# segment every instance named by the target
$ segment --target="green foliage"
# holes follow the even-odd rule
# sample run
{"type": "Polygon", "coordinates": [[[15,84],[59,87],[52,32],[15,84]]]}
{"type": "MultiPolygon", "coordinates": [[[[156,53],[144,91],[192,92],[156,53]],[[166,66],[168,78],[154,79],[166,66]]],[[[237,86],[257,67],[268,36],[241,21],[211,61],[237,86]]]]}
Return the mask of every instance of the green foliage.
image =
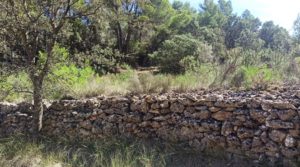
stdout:
{"type": "Polygon", "coordinates": [[[182,61],[183,65],[186,64],[187,59],[183,60],[185,57],[189,57],[189,59],[192,59],[196,61],[203,62],[208,61],[211,57],[211,47],[193,38],[189,35],[177,35],[172,38],[173,39],[167,40],[166,40],[158,51],[153,53],[154,54],[150,55],[160,66],[162,72],[173,73],[181,73],[185,71],[185,67],[181,65],[180,61],[182,61]]]}
{"type": "Polygon", "coordinates": [[[54,64],[58,65],[58,66],[64,63],[66,63],[66,61],[68,61],[70,57],[69,52],[69,50],[64,47],[61,46],[57,44],[55,46],[54,44],[53,52],[54,58],[55,56],[55,60],[54,64]]]}
{"type": "Polygon", "coordinates": [[[247,50],[251,50],[260,51],[264,45],[264,41],[258,37],[258,33],[250,31],[251,30],[243,30],[240,35],[238,39],[236,39],[235,43],[236,47],[242,47],[245,51],[247,50]]]}
{"type": "Polygon", "coordinates": [[[201,9],[202,9],[200,13],[200,25],[209,27],[210,28],[215,28],[222,27],[226,22],[227,16],[222,13],[220,6],[219,6],[212,1],[214,0],[205,0],[203,4],[201,4],[201,9]]]}
{"type": "Polygon", "coordinates": [[[269,84],[273,82],[273,83],[280,80],[281,77],[279,73],[270,68],[269,68],[265,65],[260,67],[251,66],[245,67],[241,67],[240,71],[244,76],[244,83],[243,85],[247,87],[264,88],[266,88],[268,85],[269,84]]]}
{"type": "Polygon", "coordinates": [[[124,58],[124,56],[117,50],[115,50],[111,48],[102,48],[98,45],[97,45],[92,48],[92,51],[90,59],[89,57],[92,66],[95,71],[99,74],[104,74],[109,72],[113,72],[114,70],[124,58]]]}
{"type": "Polygon", "coordinates": [[[223,29],[225,34],[225,44],[228,49],[231,49],[236,47],[241,46],[246,50],[246,49],[250,48],[255,50],[260,49],[259,46],[261,43],[259,40],[258,33],[261,22],[250,13],[251,12],[247,10],[243,12],[242,16],[233,15],[229,17],[227,23],[224,25],[223,29]]]}
{"type": "Polygon", "coordinates": [[[85,85],[89,82],[89,80],[93,78],[95,74],[91,67],[79,68],[77,67],[73,64],[69,65],[65,65],[58,68],[51,73],[48,78],[47,81],[45,88],[45,93],[46,97],[53,99],[56,99],[61,97],[65,95],[69,95],[72,94],[73,88],[80,86],[85,85]]]}
{"type": "Polygon", "coordinates": [[[191,11],[185,9],[185,10],[178,11],[177,13],[170,18],[170,22],[168,26],[168,29],[170,29],[176,32],[177,33],[185,33],[185,30],[190,23],[191,23],[193,19],[193,15],[192,15],[191,11]]]}
{"type": "Polygon", "coordinates": [[[265,41],[265,48],[270,48],[274,51],[276,51],[282,53],[289,53],[291,50],[291,38],[287,30],[274,24],[272,21],[268,21],[270,22],[265,22],[262,26],[261,30],[260,31],[260,38],[265,41]]]}
{"type": "Polygon", "coordinates": [[[294,37],[295,39],[299,44],[300,40],[300,14],[298,14],[297,18],[294,22],[294,27],[293,25],[294,33],[294,37]]]}
{"type": "Polygon", "coordinates": [[[86,97],[97,96],[101,94],[108,95],[114,95],[118,94],[119,95],[123,95],[127,93],[129,93],[128,88],[129,83],[131,79],[134,75],[134,71],[132,69],[128,68],[128,69],[121,73],[117,74],[109,74],[101,77],[97,75],[86,80],[85,84],[77,84],[73,87],[70,89],[74,90],[69,94],[72,96],[76,98],[81,98],[86,97]]]}
{"type": "Polygon", "coordinates": [[[187,71],[197,71],[200,66],[201,63],[198,61],[197,60],[195,57],[191,56],[188,56],[184,57],[184,58],[180,60],[180,65],[187,71]]]}
{"type": "Polygon", "coordinates": [[[33,99],[31,98],[32,90],[32,86],[28,76],[25,72],[19,72],[19,73],[11,75],[1,79],[0,84],[0,91],[1,89],[0,96],[0,101],[4,101],[3,100],[11,102],[13,101],[16,102],[33,99]]]}
{"type": "Polygon", "coordinates": [[[11,89],[12,91],[12,87],[9,83],[8,85],[7,78],[7,77],[2,76],[0,80],[0,90],[2,90],[0,93],[0,101],[2,101],[9,95],[10,91],[11,89]]]}

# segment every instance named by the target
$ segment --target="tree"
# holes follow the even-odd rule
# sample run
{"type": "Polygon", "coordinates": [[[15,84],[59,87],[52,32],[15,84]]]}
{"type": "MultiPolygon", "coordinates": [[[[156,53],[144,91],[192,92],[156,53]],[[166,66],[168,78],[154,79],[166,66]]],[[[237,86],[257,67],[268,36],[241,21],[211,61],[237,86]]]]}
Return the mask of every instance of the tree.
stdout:
{"type": "Polygon", "coordinates": [[[293,34],[297,42],[300,43],[300,14],[298,14],[297,18],[294,22],[294,27],[293,25],[294,33],[295,34],[293,34]]]}
{"type": "Polygon", "coordinates": [[[179,1],[180,0],[175,0],[172,5],[172,6],[175,10],[179,10],[184,6],[183,2],[179,1]]]}
{"type": "Polygon", "coordinates": [[[135,55],[134,45],[141,39],[141,33],[143,32],[144,24],[148,19],[148,18],[144,16],[144,8],[149,2],[146,0],[104,0],[106,9],[105,12],[106,17],[111,21],[109,23],[110,27],[110,31],[116,41],[115,42],[115,46],[118,51],[123,54],[127,57],[124,61],[130,64],[135,65],[135,59],[131,57],[135,55]]]}
{"type": "Polygon", "coordinates": [[[273,50],[279,51],[282,53],[289,53],[291,50],[291,39],[289,34],[287,30],[274,24],[272,21],[268,21],[263,24],[259,35],[262,40],[264,40],[265,44],[264,47],[266,48],[270,48],[273,50]]]}
{"type": "Polygon", "coordinates": [[[199,22],[201,26],[205,26],[211,28],[220,28],[226,23],[228,16],[223,13],[229,14],[227,13],[231,10],[228,10],[230,3],[227,4],[227,3],[222,0],[223,1],[220,1],[222,8],[221,10],[220,5],[215,4],[213,0],[205,0],[203,4],[200,5],[201,8],[200,13],[200,22],[199,22]],[[226,3],[226,7],[224,5],[225,5],[226,3]]]}
{"type": "Polygon", "coordinates": [[[218,2],[221,13],[222,13],[226,16],[228,17],[232,15],[233,10],[231,2],[232,1],[220,0],[218,2]]]}
{"type": "Polygon", "coordinates": [[[236,47],[235,41],[239,38],[240,34],[243,30],[244,28],[240,17],[235,15],[229,18],[227,22],[223,27],[223,29],[225,33],[225,44],[228,49],[231,49],[236,47]]]}
{"type": "Polygon", "coordinates": [[[52,66],[58,59],[54,53],[55,46],[59,45],[65,34],[69,30],[70,26],[68,25],[70,21],[80,19],[82,22],[88,16],[92,15],[100,8],[98,0],[93,2],[80,0],[65,0],[61,1],[51,0],[44,1],[36,0],[22,0],[20,1],[4,0],[0,2],[0,35],[1,47],[6,48],[5,50],[1,50],[0,56],[5,57],[5,61],[1,64],[9,70],[19,71],[22,70],[28,73],[33,87],[33,98],[34,124],[33,129],[36,133],[42,129],[43,109],[43,87],[45,79],[51,70],[52,66]]]}
{"type": "Polygon", "coordinates": [[[247,36],[251,35],[251,37],[254,37],[257,33],[261,24],[259,20],[260,19],[255,18],[250,12],[250,11],[247,10],[243,12],[242,16],[238,16],[234,15],[230,17],[229,18],[227,22],[223,27],[223,28],[225,32],[225,44],[228,49],[231,49],[237,47],[237,43],[236,45],[237,40],[242,39],[240,38],[245,38],[246,34],[247,36]]]}
{"type": "Polygon", "coordinates": [[[149,59],[147,55],[152,53],[158,50],[158,48],[162,45],[164,41],[170,39],[174,35],[178,35],[186,33],[191,33],[194,35],[198,33],[195,26],[195,22],[197,15],[196,11],[192,9],[188,3],[183,4],[181,5],[174,2],[173,7],[168,0],[152,0],[150,4],[146,5],[145,14],[149,19],[146,29],[147,31],[144,36],[144,41],[147,41],[146,45],[145,50],[145,55],[140,57],[145,60],[149,59]],[[147,39],[151,39],[148,42],[147,39]]]}
{"type": "Polygon", "coordinates": [[[257,51],[261,50],[264,45],[264,41],[261,39],[259,37],[257,32],[253,32],[248,29],[242,31],[238,39],[236,39],[235,44],[236,47],[241,47],[245,50],[252,50],[257,51]]]}
{"type": "Polygon", "coordinates": [[[199,20],[199,31],[201,35],[202,36],[198,36],[208,42],[208,44],[212,46],[215,54],[222,63],[225,55],[224,49],[225,50],[226,48],[225,43],[225,39],[226,33],[225,35],[224,27],[228,21],[229,18],[232,17],[232,8],[231,3],[230,1],[220,0],[218,2],[218,4],[215,4],[213,0],[206,0],[200,5],[199,20]]]}
{"type": "Polygon", "coordinates": [[[254,17],[249,10],[245,10],[242,14],[242,16],[241,17],[243,22],[244,28],[246,28],[253,32],[258,32],[259,29],[262,23],[261,22],[259,19],[254,17]]]}

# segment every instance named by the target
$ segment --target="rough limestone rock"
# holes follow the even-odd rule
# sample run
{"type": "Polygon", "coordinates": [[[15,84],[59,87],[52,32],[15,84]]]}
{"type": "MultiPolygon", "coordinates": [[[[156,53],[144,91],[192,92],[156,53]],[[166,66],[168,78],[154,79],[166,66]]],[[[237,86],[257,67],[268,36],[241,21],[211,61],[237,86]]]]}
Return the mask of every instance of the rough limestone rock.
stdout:
{"type": "Polygon", "coordinates": [[[254,136],[254,130],[253,129],[243,128],[239,128],[237,132],[237,134],[240,139],[251,138],[254,136]]]}
{"type": "Polygon", "coordinates": [[[285,122],[278,120],[273,120],[269,121],[266,121],[266,126],[274,129],[292,129],[294,128],[294,124],[290,122],[285,122]]]}
{"type": "Polygon", "coordinates": [[[204,111],[200,111],[192,114],[192,118],[199,119],[201,120],[210,118],[210,114],[212,114],[207,110],[202,110],[204,111]]]}
{"type": "Polygon", "coordinates": [[[281,151],[281,152],[285,157],[290,158],[295,158],[300,156],[299,152],[300,151],[294,148],[283,148],[281,151]]]}
{"type": "Polygon", "coordinates": [[[271,103],[273,102],[269,100],[265,100],[267,101],[263,101],[261,104],[262,109],[265,111],[271,112],[269,111],[271,111],[273,107],[271,103]]]}
{"type": "Polygon", "coordinates": [[[297,109],[294,105],[288,102],[273,102],[272,105],[274,108],[281,109],[281,110],[292,109],[294,110],[297,109]]]}
{"type": "Polygon", "coordinates": [[[281,143],[282,143],[286,136],[286,133],[282,131],[278,130],[272,130],[269,134],[270,139],[271,139],[276,142],[281,143]]]}
{"type": "Polygon", "coordinates": [[[225,121],[222,126],[221,134],[224,136],[228,136],[234,133],[235,131],[234,130],[234,126],[229,121],[225,121]]]}
{"type": "Polygon", "coordinates": [[[172,103],[170,109],[172,112],[179,113],[183,113],[184,109],[185,108],[183,104],[177,103],[172,103]]]}
{"type": "Polygon", "coordinates": [[[232,112],[218,111],[220,112],[217,112],[213,114],[212,113],[212,118],[217,119],[215,120],[223,121],[228,119],[232,116],[232,112]]]}
{"type": "Polygon", "coordinates": [[[286,135],[288,136],[286,137],[284,142],[286,147],[295,147],[297,143],[296,144],[296,139],[290,135],[286,135]]]}
{"type": "Polygon", "coordinates": [[[241,144],[240,140],[237,136],[233,135],[229,135],[231,136],[227,136],[227,143],[229,147],[234,147],[235,148],[240,146],[241,144]]]}
{"type": "Polygon", "coordinates": [[[265,122],[267,115],[267,113],[263,111],[252,109],[251,111],[250,109],[250,114],[251,118],[259,123],[261,123],[261,124],[265,122]]]}
{"type": "Polygon", "coordinates": [[[277,113],[277,114],[281,120],[285,121],[293,119],[297,114],[295,110],[279,110],[277,113]]]}
{"type": "Polygon", "coordinates": [[[209,107],[209,110],[214,113],[220,111],[221,109],[222,108],[214,107],[209,107]]]}
{"type": "Polygon", "coordinates": [[[261,153],[265,151],[265,148],[263,146],[264,144],[259,137],[254,137],[252,142],[251,151],[259,153],[261,153]]]}

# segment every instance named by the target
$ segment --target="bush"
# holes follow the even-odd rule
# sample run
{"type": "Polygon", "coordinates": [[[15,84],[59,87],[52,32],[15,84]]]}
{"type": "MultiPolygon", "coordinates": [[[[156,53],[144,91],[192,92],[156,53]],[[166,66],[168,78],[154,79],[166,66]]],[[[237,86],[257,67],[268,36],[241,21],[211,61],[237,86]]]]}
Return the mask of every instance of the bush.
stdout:
{"type": "Polygon", "coordinates": [[[185,72],[188,68],[184,65],[187,64],[187,60],[191,60],[196,61],[200,63],[204,62],[211,58],[212,50],[212,48],[206,44],[194,38],[190,35],[175,35],[174,37],[169,40],[167,40],[163,43],[161,48],[156,52],[155,52],[149,56],[155,60],[159,65],[161,69],[162,72],[169,73],[177,74],[185,72]],[[182,60],[187,57],[189,57],[188,59],[182,60]]]}
{"type": "Polygon", "coordinates": [[[284,81],[290,84],[295,84],[299,83],[300,79],[300,68],[299,70],[300,61],[299,57],[295,57],[297,58],[292,58],[288,63],[287,61],[287,65],[284,69],[284,73],[283,71],[284,75],[284,81]]]}
{"type": "Polygon", "coordinates": [[[103,47],[99,45],[94,45],[90,51],[83,53],[79,53],[72,55],[72,62],[76,63],[77,66],[82,67],[87,66],[91,66],[94,71],[98,74],[103,75],[109,73],[115,73],[117,68],[120,64],[119,62],[124,62],[121,60],[125,57],[118,50],[111,48],[108,47],[104,48],[103,47]]]}
{"type": "Polygon", "coordinates": [[[197,60],[195,57],[191,56],[187,56],[180,60],[180,64],[183,68],[184,66],[185,71],[198,71],[198,69],[200,66],[200,62],[198,61],[197,60]]]}

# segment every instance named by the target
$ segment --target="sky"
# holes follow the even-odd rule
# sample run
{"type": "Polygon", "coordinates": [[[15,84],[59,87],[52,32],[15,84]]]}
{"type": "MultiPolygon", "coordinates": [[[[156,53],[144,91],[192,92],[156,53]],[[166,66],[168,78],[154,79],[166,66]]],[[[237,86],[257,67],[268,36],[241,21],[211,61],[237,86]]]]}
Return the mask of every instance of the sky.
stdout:
{"type": "MultiPolygon", "coordinates": [[[[300,0],[231,0],[233,6],[234,12],[240,14],[246,9],[250,10],[253,15],[259,18],[262,22],[269,21],[273,21],[274,23],[279,25],[285,28],[290,32],[292,32],[293,26],[293,24],[297,17],[298,13],[300,13],[300,0]]],[[[190,2],[190,3],[194,8],[198,8],[199,4],[203,2],[203,0],[181,0],[179,1],[186,2],[190,2]]],[[[169,0],[172,2],[175,0],[169,0]]]]}

